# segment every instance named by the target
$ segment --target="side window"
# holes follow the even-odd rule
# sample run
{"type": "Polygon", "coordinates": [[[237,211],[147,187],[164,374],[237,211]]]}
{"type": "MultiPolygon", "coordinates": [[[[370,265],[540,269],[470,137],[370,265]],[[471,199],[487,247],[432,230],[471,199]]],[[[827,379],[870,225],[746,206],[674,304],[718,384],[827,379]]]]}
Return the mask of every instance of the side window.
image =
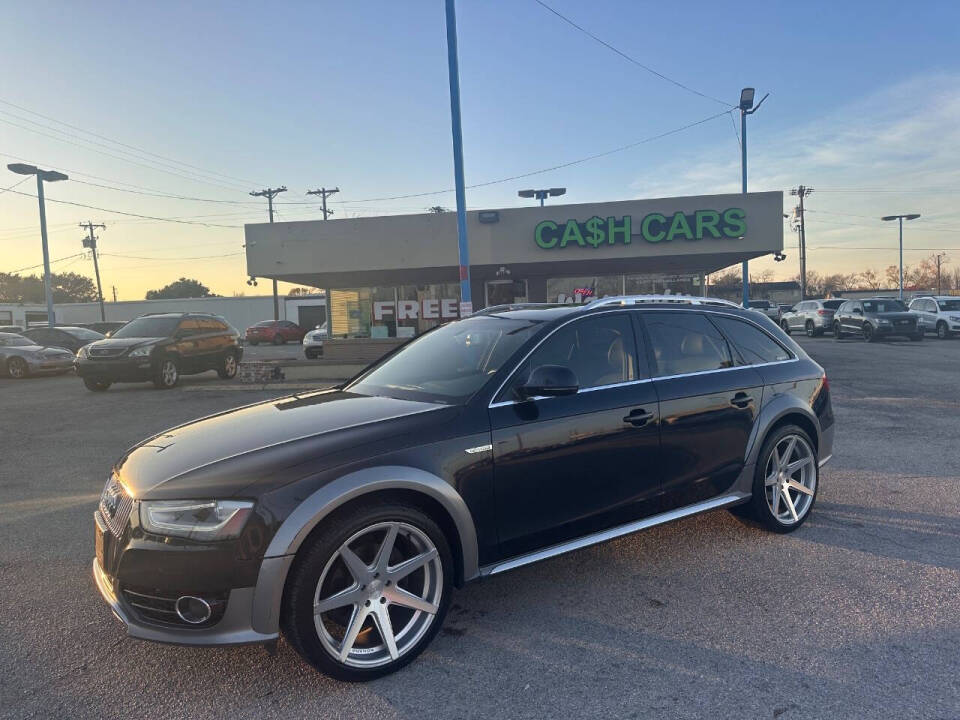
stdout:
{"type": "Polygon", "coordinates": [[[643,313],[645,325],[649,334],[658,374],[662,376],[675,375],[715,370],[732,367],[733,359],[726,340],[704,315],[694,313],[656,312],[643,313]]]}
{"type": "Polygon", "coordinates": [[[755,326],[742,320],[721,316],[712,316],[711,319],[727,337],[748,364],[759,364],[788,360],[792,357],[781,345],[764,332],[755,326]]]}
{"type": "Polygon", "coordinates": [[[187,337],[198,335],[202,332],[199,321],[194,318],[188,318],[181,321],[177,329],[177,332],[180,336],[187,337]]]}
{"type": "Polygon", "coordinates": [[[560,365],[570,368],[576,374],[581,390],[637,380],[638,376],[635,339],[631,319],[627,313],[620,312],[577,320],[561,328],[548,337],[527,359],[498,397],[498,401],[514,399],[514,389],[524,383],[533,368],[543,365],[560,365]]]}
{"type": "Polygon", "coordinates": [[[926,305],[926,309],[928,312],[935,313],[939,310],[937,306],[936,301],[930,300],[925,301],[926,305]]]}

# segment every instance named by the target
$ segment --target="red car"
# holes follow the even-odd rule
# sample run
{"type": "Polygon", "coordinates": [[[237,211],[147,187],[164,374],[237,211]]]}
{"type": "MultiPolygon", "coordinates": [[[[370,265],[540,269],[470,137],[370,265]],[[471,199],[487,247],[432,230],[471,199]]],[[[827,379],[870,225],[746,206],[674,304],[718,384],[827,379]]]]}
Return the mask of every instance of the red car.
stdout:
{"type": "Polygon", "coordinates": [[[305,335],[306,331],[291,321],[279,321],[267,320],[250,327],[245,332],[245,343],[255,346],[261,343],[272,343],[279,346],[289,341],[300,343],[305,335]]]}

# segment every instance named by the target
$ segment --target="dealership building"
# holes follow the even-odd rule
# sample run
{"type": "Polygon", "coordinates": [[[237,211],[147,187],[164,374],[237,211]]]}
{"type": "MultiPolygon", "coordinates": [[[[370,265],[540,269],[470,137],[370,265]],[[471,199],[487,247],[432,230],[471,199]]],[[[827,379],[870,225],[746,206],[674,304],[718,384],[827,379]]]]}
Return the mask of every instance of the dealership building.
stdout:
{"type": "MultiPolygon", "coordinates": [[[[514,302],[582,302],[593,297],[624,294],[661,293],[704,294],[704,275],[743,261],[783,251],[783,196],[779,191],[473,211],[467,213],[473,309],[514,302]]],[[[247,270],[250,276],[306,285],[327,290],[330,334],[335,338],[391,339],[408,337],[460,314],[456,212],[245,225],[247,270]]]]}

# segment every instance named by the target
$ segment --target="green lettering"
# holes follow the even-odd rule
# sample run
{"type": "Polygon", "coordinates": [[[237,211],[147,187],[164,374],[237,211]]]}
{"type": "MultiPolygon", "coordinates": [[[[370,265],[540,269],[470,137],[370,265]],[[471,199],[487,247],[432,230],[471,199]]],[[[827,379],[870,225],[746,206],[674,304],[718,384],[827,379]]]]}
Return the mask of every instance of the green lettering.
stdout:
{"type": "Polygon", "coordinates": [[[617,228],[616,217],[607,217],[607,232],[609,245],[615,244],[618,235],[622,237],[623,244],[630,244],[632,240],[632,220],[631,216],[627,215],[621,219],[621,226],[617,228]]]}
{"type": "Polygon", "coordinates": [[[642,235],[647,242],[654,243],[661,242],[666,237],[666,233],[663,229],[655,233],[651,232],[651,224],[654,222],[660,223],[661,227],[666,221],[665,216],[659,213],[652,213],[645,216],[641,225],[641,231],[642,235]]]}
{"type": "Polygon", "coordinates": [[[588,220],[585,224],[586,233],[585,238],[586,242],[596,248],[606,240],[606,234],[603,228],[603,219],[595,216],[588,220]]]}
{"type": "Polygon", "coordinates": [[[560,247],[562,248],[566,247],[569,242],[575,240],[580,247],[585,247],[585,242],[578,223],[573,219],[567,221],[560,243],[560,247]]]}
{"type": "Polygon", "coordinates": [[[544,230],[550,230],[551,234],[559,228],[554,221],[545,220],[537,224],[535,228],[535,240],[537,245],[544,249],[549,249],[556,246],[558,239],[555,234],[548,238],[544,238],[544,230]]]}
{"type": "Polygon", "coordinates": [[[737,238],[745,235],[747,226],[745,218],[746,214],[744,210],[739,208],[731,208],[724,211],[723,218],[725,225],[723,229],[723,234],[729,238],[737,238]]]}
{"type": "Polygon", "coordinates": [[[668,242],[673,240],[675,236],[682,234],[686,240],[693,240],[694,237],[686,217],[681,211],[674,214],[667,237],[668,242]]]}
{"type": "Polygon", "coordinates": [[[697,239],[704,239],[704,231],[708,231],[715,238],[720,238],[721,234],[716,226],[720,219],[719,213],[712,210],[700,210],[695,213],[695,235],[697,239]]]}

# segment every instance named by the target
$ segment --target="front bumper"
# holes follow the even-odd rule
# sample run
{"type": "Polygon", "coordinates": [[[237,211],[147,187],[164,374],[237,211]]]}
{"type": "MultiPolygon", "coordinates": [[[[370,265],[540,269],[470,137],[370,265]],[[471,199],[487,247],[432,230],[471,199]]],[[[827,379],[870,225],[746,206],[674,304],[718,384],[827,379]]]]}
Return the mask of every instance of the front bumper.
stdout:
{"type": "Polygon", "coordinates": [[[117,618],[126,626],[127,634],[134,638],[158,642],[197,646],[230,645],[269,642],[277,639],[278,633],[261,633],[253,629],[252,624],[255,588],[237,588],[230,591],[225,612],[221,620],[211,627],[199,629],[156,626],[136,621],[133,613],[119,595],[116,580],[105,573],[95,558],[93,564],[93,577],[98,590],[117,618]]]}
{"type": "Polygon", "coordinates": [[[877,325],[874,329],[876,335],[885,337],[892,336],[912,337],[923,331],[919,325],[877,325]]]}
{"type": "Polygon", "coordinates": [[[59,372],[68,371],[74,367],[75,362],[72,356],[65,356],[54,358],[44,358],[38,357],[26,359],[30,373],[59,372]]]}
{"type": "Polygon", "coordinates": [[[152,359],[148,356],[137,358],[123,357],[112,359],[77,359],[75,366],[78,375],[83,378],[92,378],[105,380],[113,382],[141,382],[151,380],[155,374],[152,359]]]}

